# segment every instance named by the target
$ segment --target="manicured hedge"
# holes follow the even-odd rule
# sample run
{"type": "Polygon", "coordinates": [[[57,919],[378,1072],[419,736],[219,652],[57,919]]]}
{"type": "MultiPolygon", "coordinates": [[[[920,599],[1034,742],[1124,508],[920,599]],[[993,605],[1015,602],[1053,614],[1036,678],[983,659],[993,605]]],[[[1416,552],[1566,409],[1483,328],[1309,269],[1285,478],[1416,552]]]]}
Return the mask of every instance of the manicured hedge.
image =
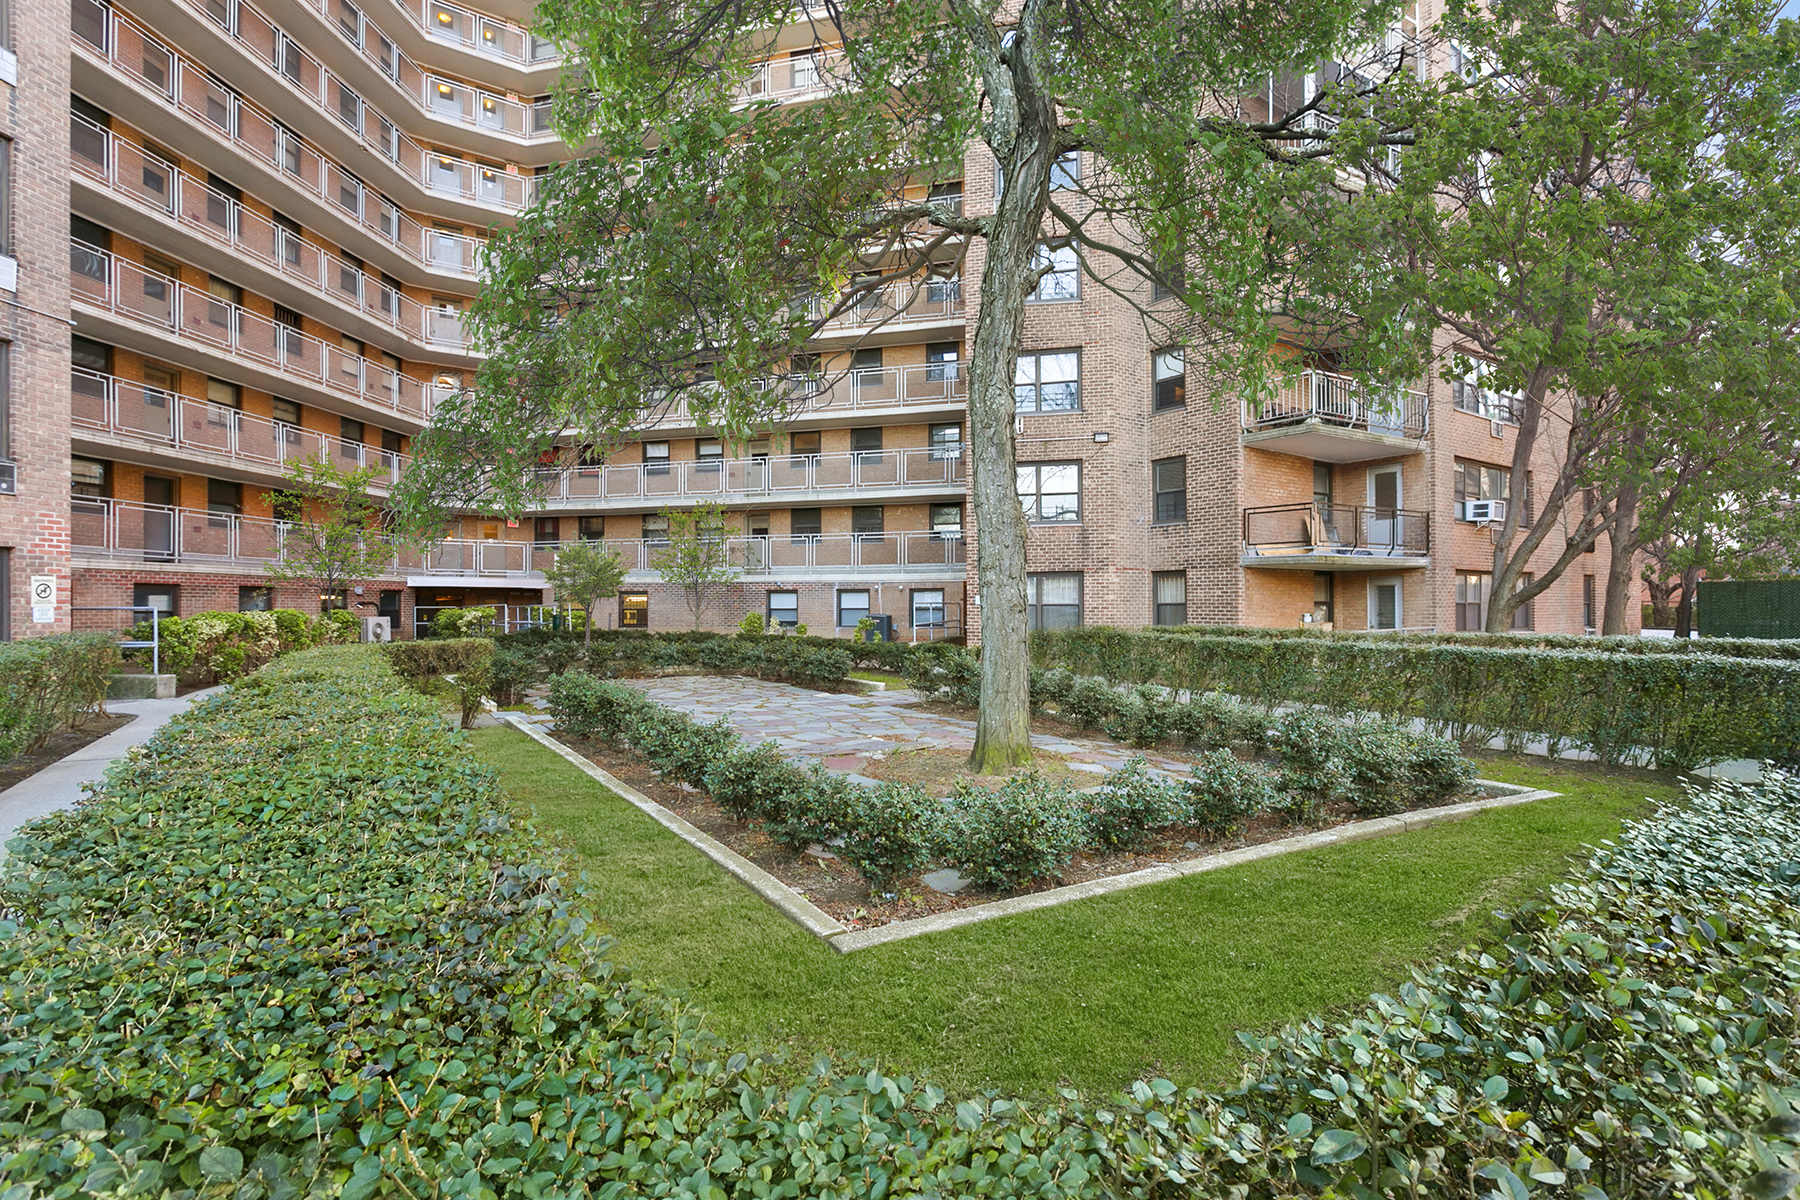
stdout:
{"type": "MultiPolygon", "coordinates": [[[[890,645],[872,655],[863,646],[844,640],[774,635],[721,635],[705,633],[652,634],[596,630],[584,660],[590,670],[605,675],[635,674],[657,668],[685,667],[778,680],[815,688],[840,687],[853,666],[891,658],[896,650],[903,654],[904,647],[890,645]]],[[[527,687],[584,661],[580,634],[533,630],[496,638],[498,679],[510,702],[527,687]]]]}
{"type": "Polygon", "coordinates": [[[1800,660],[1800,639],[1708,638],[1691,640],[1662,637],[1571,635],[1525,632],[1493,634],[1476,632],[1426,633],[1367,631],[1329,631],[1313,628],[1267,628],[1236,626],[1157,627],[1157,632],[1191,635],[1327,641],[1377,641],[1410,645],[1455,645],[1513,649],[1574,650],[1586,653],[1647,654],[1707,654],[1731,657],[1800,660]]]}
{"type": "Polygon", "coordinates": [[[456,691],[459,699],[461,728],[470,728],[481,709],[481,702],[493,689],[495,646],[491,638],[456,637],[385,643],[382,647],[395,671],[415,687],[425,691],[434,680],[446,679],[456,691]]]}
{"type": "Polygon", "coordinates": [[[121,655],[111,637],[96,632],[54,635],[0,644],[0,764],[43,745],[51,736],[101,707],[121,655]]]}
{"type": "MultiPolygon", "coordinates": [[[[261,612],[203,612],[187,617],[160,617],[153,629],[160,644],[155,659],[160,670],[178,675],[187,683],[211,684],[238,679],[283,655],[318,645],[354,642],[359,638],[359,622],[348,610],[334,610],[318,617],[287,608],[261,612]]],[[[131,633],[132,640],[151,641],[153,626],[148,620],[137,623],[131,633]]],[[[147,669],[153,658],[150,648],[134,648],[129,655],[147,669]]]]}
{"type": "Polygon", "coordinates": [[[1781,777],[1757,789],[1724,787],[1631,828],[1548,904],[1521,909],[1492,937],[1349,1016],[1248,1040],[1253,1056],[1241,1085],[1211,1094],[1149,1079],[1111,1100],[948,1097],[928,1083],[821,1063],[805,1076],[710,1036],[688,1004],[645,989],[607,959],[611,945],[586,922],[581,894],[431,705],[407,694],[372,651],[341,649],[294,655],[170,723],[81,807],[30,827],[0,877],[13,918],[0,926],[0,1179],[34,1197],[138,1195],[243,1200],[325,1197],[881,1197],[1335,1196],[1480,1198],[1785,1195],[1798,1168],[1794,1043],[1800,991],[1800,785],[1781,777]]]}
{"type": "Polygon", "coordinates": [[[1190,692],[1224,691],[1256,702],[1318,704],[1334,711],[1371,711],[1397,718],[1420,718],[1464,744],[1482,744],[1497,736],[1513,749],[1543,737],[1555,748],[1584,748],[1610,764],[1645,755],[1658,766],[1689,768],[1735,757],[1793,762],[1800,753],[1800,663],[1774,659],[1727,658],[1703,653],[1637,654],[1503,648],[1377,638],[1217,636],[1084,626],[1032,635],[1034,662],[1117,683],[1152,683],[1190,692]]]}

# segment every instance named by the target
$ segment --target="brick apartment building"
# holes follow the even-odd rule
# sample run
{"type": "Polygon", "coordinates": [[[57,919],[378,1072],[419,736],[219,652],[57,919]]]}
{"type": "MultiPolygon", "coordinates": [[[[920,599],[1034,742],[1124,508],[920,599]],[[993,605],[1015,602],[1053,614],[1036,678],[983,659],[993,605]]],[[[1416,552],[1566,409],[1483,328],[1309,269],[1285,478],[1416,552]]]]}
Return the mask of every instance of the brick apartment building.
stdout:
{"type": "MultiPolygon", "coordinates": [[[[73,0],[67,9],[24,3],[12,15],[18,77],[8,112],[8,245],[19,275],[6,311],[8,414],[0,455],[16,465],[16,494],[0,495],[0,542],[12,635],[69,627],[69,607],[153,605],[172,613],[336,604],[391,617],[398,635],[447,604],[544,605],[543,569],[564,541],[602,539],[633,568],[606,624],[675,629],[692,623],[685,605],[651,568],[667,510],[713,501],[727,505],[739,579],[705,616],[725,628],[752,610],[821,632],[885,614],[903,639],[977,633],[961,369],[980,285],[980,246],[973,247],[962,276],[876,297],[831,325],[817,346],[821,382],[792,381],[795,417],[769,440],[727,445],[677,411],[603,462],[571,452],[543,472],[548,500],[519,521],[461,517],[444,541],[333,597],[267,578],[283,525],[272,496],[290,460],[322,454],[396,478],[435,401],[477,367],[460,315],[476,292],[481,238],[531,202],[535,177],[564,155],[545,117],[558,51],[525,30],[528,8],[398,0],[367,12],[347,0],[73,0]],[[48,572],[61,580],[54,624],[30,624],[24,580],[48,572]]],[[[1346,629],[1479,626],[1492,548],[1482,520],[1528,490],[1507,477],[1515,433],[1502,397],[1434,380],[1392,397],[1323,370],[1309,373],[1258,413],[1188,377],[1178,348],[1150,344],[1132,307],[1069,270],[1048,275],[1029,314],[1018,385],[1021,496],[1032,516],[1028,545],[1033,622],[1298,624],[1316,618],[1346,629]]],[[[1604,551],[1532,603],[1522,620],[1538,630],[1579,631],[1596,623],[1604,551]]],[[[745,91],[802,103],[828,75],[829,46],[771,60],[745,91]]],[[[970,152],[962,182],[936,185],[930,195],[978,214],[993,203],[994,169],[985,152],[970,152]]]]}

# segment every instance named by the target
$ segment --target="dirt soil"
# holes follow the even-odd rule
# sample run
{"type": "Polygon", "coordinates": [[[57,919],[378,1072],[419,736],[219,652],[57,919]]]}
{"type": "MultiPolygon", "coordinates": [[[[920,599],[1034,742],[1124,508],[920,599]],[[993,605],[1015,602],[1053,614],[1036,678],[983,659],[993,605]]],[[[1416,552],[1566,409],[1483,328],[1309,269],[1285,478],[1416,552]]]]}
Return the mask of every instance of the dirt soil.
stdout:
{"type": "Polygon", "coordinates": [[[53,736],[46,745],[35,753],[18,756],[0,766],[0,792],[30,778],[38,772],[133,720],[133,715],[107,714],[92,717],[82,724],[53,736]]]}
{"type": "MultiPolygon", "coordinates": [[[[1200,830],[1176,827],[1154,832],[1136,852],[1078,852],[1059,878],[1005,894],[971,885],[953,895],[936,891],[915,878],[902,881],[896,894],[872,894],[859,875],[825,846],[815,845],[798,854],[786,848],[755,826],[738,821],[697,788],[667,780],[638,753],[595,740],[577,739],[553,732],[552,736],[763,869],[851,929],[862,929],[981,905],[995,900],[1121,874],[1293,836],[1364,818],[1349,805],[1328,806],[1316,826],[1298,826],[1278,814],[1265,814],[1251,821],[1240,838],[1213,842],[1200,830]]],[[[1061,768],[1076,786],[1089,786],[1100,777],[1061,768]]],[[[904,757],[895,753],[885,762],[904,757]]]]}
{"type": "Polygon", "coordinates": [[[1004,780],[1034,767],[1053,782],[1064,782],[1077,789],[1095,786],[1102,782],[1104,775],[1071,767],[1065,757],[1045,751],[1036,752],[1030,765],[1015,768],[1004,776],[969,776],[965,770],[969,754],[959,749],[917,747],[886,752],[882,757],[868,759],[858,769],[858,774],[888,782],[919,784],[935,795],[949,795],[956,782],[965,781],[990,790],[999,787],[1004,780]]]}

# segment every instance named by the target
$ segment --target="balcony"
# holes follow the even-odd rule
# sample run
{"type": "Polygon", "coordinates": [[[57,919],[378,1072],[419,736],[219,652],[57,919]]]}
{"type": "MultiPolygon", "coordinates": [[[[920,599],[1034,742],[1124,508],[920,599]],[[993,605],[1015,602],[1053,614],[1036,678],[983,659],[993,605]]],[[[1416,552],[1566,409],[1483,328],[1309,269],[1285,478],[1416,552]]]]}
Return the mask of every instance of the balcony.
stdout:
{"type": "MultiPolygon", "coordinates": [[[[527,70],[552,66],[562,60],[561,48],[517,25],[452,3],[431,3],[427,0],[397,0],[404,24],[432,42],[481,56],[488,61],[527,70]]],[[[332,24],[370,60],[385,68],[392,55],[409,62],[390,37],[349,0],[298,0],[332,24]]]]}
{"type": "Polygon", "coordinates": [[[458,311],[425,307],[380,280],[272,221],[136,145],[79,116],[71,116],[71,156],[77,180],[87,180],[140,211],[167,219],[302,288],[307,295],[321,295],[424,349],[468,355],[471,343],[458,311]]]}
{"type": "Polygon", "coordinates": [[[409,460],[405,455],[272,420],[116,377],[75,367],[71,382],[72,420],[76,439],[96,441],[191,465],[222,465],[265,474],[281,474],[287,463],[329,457],[342,469],[377,468],[373,486],[382,489],[398,481],[409,460]]]}
{"type": "MultiPolygon", "coordinates": [[[[953,362],[899,367],[859,369],[830,376],[797,374],[769,380],[768,387],[786,392],[782,400],[783,419],[792,420],[804,417],[827,419],[841,413],[846,419],[882,410],[958,409],[966,404],[967,376],[965,365],[953,362]]],[[[684,397],[670,401],[655,423],[658,428],[692,427],[696,422],[684,397]]]]}
{"type": "Polygon", "coordinates": [[[301,383],[421,422],[429,417],[434,396],[429,386],[378,363],[165,276],[145,269],[78,240],[71,240],[71,286],[73,302],[113,315],[131,326],[176,339],[197,351],[222,356],[238,366],[256,365],[289,383],[301,383]]]}
{"type": "Polygon", "coordinates": [[[749,78],[739,85],[737,95],[740,105],[761,101],[791,103],[823,97],[849,81],[846,58],[840,49],[831,49],[791,55],[772,59],[756,64],[749,78]]]}
{"type": "Polygon", "coordinates": [[[1427,403],[1423,392],[1395,387],[1378,387],[1356,378],[1319,371],[1307,371],[1284,383],[1278,394],[1259,409],[1245,403],[1243,445],[1327,462],[1355,462],[1420,451],[1427,431],[1427,403]]]}
{"type": "MultiPolygon", "coordinates": [[[[827,336],[837,330],[865,330],[870,327],[912,327],[935,324],[962,323],[964,311],[960,279],[927,280],[921,284],[899,282],[874,290],[829,320],[824,328],[827,336]]],[[[813,300],[811,310],[815,320],[830,310],[823,300],[813,300]]]]}
{"type": "MultiPolygon", "coordinates": [[[[370,190],[360,177],[318,153],[284,125],[172,51],[145,28],[93,0],[71,0],[75,50],[97,57],[107,74],[139,86],[176,110],[184,126],[208,129],[254,161],[260,162],[355,222],[377,232],[392,244],[410,246],[416,260],[431,267],[446,267],[415,221],[404,227],[398,210],[370,190]]],[[[330,101],[315,95],[318,84],[301,69],[307,60],[294,58],[299,79],[288,77],[286,49],[298,47],[282,39],[280,59],[271,44],[267,62],[305,96],[416,189],[419,197],[447,197],[479,207],[482,221],[492,212],[518,212],[535,198],[535,178],[456,159],[426,150],[361,101],[355,93],[340,87],[330,101]]],[[[471,254],[462,273],[473,277],[477,265],[471,254]]]]}
{"type": "Polygon", "coordinates": [[[966,469],[962,447],[902,449],[816,455],[775,455],[656,464],[580,467],[539,472],[545,504],[577,508],[590,507],[597,501],[621,501],[636,505],[715,501],[790,504],[850,491],[871,499],[889,495],[962,493],[966,469]]]}
{"type": "Polygon", "coordinates": [[[1302,503],[1245,509],[1242,514],[1243,540],[1242,566],[1265,569],[1330,570],[1409,569],[1428,565],[1429,513],[1411,510],[1302,503]]]}

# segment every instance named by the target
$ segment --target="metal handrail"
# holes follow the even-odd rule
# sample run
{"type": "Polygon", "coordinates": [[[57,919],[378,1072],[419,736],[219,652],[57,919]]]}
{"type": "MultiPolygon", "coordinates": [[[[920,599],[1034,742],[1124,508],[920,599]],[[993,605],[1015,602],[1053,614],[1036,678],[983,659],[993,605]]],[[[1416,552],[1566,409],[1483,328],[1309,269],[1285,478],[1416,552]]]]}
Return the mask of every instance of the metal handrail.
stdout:
{"type": "Polygon", "coordinates": [[[1242,510],[1244,552],[1249,556],[1286,556],[1306,554],[1393,557],[1415,557],[1427,554],[1429,546],[1430,513],[1424,511],[1362,506],[1300,503],[1249,508],[1242,510]]]}
{"type": "Polygon", "coordinates": [[[152,676],[160,674],[160,610],[155,606],[145,605],[141,606],[71,606],[71,615],[76,612],[141,612],[148,611],[151,615],[151,641],[129,639],[120,640],[114,643],[122,649],[152,648],[152,676]]]}
{"type": "Polygon", "coordinates": [[[780,454],[688,460],[678,462],[559,467],[539,471],[536,477],[544,502],[599,499],[652,500],[707,497],[771,495],[788,492],[821,492],[883,489],[960,490],[966,474],[966,448],[961,444],[951,447],[921,447],[825,454],[780,454]]]}
{"type": "Polygon", "coordinates": [[[1315,370],[1303,372],[1283,385],[1276,396],[1258,406],[1246,401],[1243,411],[1244,427],[1249,430],[1263,430],[1315,419],[1345,428],[1414,439],[1424,438],[1428,427],[1428,407],[1424,393],[1413,389],[1376,385],[1359,378],[1315,370]]]}

